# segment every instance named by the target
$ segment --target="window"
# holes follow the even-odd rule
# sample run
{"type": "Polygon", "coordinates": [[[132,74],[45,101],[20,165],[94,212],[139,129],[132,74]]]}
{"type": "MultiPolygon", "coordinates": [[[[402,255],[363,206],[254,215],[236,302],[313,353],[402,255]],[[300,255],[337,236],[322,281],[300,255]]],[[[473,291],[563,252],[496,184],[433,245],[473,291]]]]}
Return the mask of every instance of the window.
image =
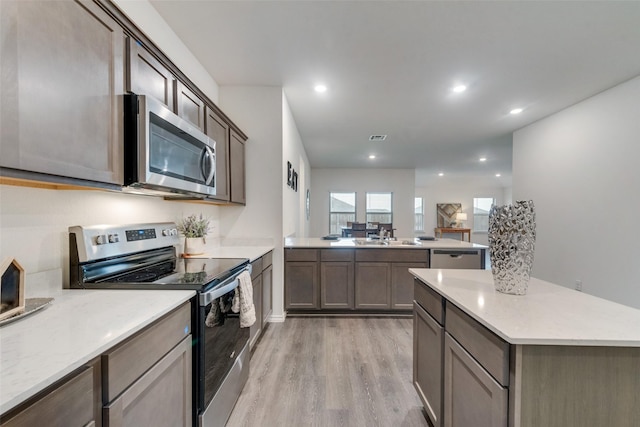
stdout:
{"type": "Polygon", "coordinates": [[[393,222],[392,217],[392,193],[366,193],[366,222],[369,223],[375,222],[380,223],[390,224],[393,222]]]}
{"type": "Polygon", "coordinates": [[[419,231],[424,231],[424,213],[423,198],[419,197],[415,197],[414,210],[414,231],[418,232],[419,231]]]}
{"type": "Polygon", "coordinates": [[[356,192],[330,192],[330,216],[329,223],[330,227],[329,234],[341,234],[343,227],[347,227],[347,222],[355,222],[356,214],[356,192]]]}
{"type": "Polygon", "coordinates": [[[473,231],[486,232],[488,231],[488,224],[489,212],[493,204],[495,204],[495,198],[474,198],[473,219],[473,231]]]}

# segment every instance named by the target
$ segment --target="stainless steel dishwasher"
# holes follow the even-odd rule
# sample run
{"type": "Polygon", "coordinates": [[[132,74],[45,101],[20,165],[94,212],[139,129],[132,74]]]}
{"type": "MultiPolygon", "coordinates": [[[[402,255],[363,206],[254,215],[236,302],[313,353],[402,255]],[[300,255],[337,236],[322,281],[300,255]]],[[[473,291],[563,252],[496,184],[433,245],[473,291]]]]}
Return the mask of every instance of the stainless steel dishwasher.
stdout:
{"type": "Polygon", "coordinates": [[[434,249],[431,254],[430,263],[430,268],[457,269],[484,269],[484,250],[480,249],[434,249]]]}

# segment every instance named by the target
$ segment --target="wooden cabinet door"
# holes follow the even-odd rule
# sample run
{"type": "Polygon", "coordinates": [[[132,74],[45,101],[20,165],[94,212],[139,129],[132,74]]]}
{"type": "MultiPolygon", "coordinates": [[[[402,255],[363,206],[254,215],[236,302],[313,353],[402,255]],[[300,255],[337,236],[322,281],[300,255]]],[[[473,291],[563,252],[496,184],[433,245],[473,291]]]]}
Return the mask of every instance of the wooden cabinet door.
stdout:
{"type": "Polygon", "coordinates": [[[272,311],[272,294],[273,272],[273,268],[271,264],[262,272],[262,293],[263,301],[262,305],[263,323],[263,330],[272,311]]]}
{"type": "Polygon", "coordinates": [[[191,353],[192,339],[190,334],[157,363],[113,401],[104,407],[104,427],[136,427],[140,426],[169,427],[190,427],[193,421],[192,416],[192,358],[191,353]]]}
{"type": "Polygon", "coordinates": [[[353,309],[354,305],[354,263],[348,261],[344,262],[321,262],[320,272],[321,308],[326,309],[353,309]]]}
{"type": "Polygon", "coordinates": [[[62,380],[59,385],[52,386],[47,392],[43,393],[41,398],[26,406],[23,410],[15,414],[4,414],[0,419],[0,424],[4,427],[21,427],[44,426],[58,427],[75,426],[101,426],[100,362],[96,362],[78,369],[67,378],[62,380]]]}
{"type": "Polygon", "coordinates": [[[177,115],[188,121],[202,131],[205,132],[205,105],[203,101],[180,81],[176,81],[176,97],[176,110],[177,115]]]}
{"type": "Polygon", "coordinates": [[[174,75],[157,59],[136,40],[128,37],[127,42],[127,56],[128,57],[126,87],[127,91],[137,94],[141,94],[151,96],[164,104],[173,111],[175,111],[174,94],[174,89],[176,80],[174,75]]]}
{"type": "Polygon", "coordinates": [[[250,348],[253,348],[262,331],[262,274],[258,274],[255,278],[252,279],[253,291],[253,301],[255,309],[256,322],[250,327],[250,348]]]}
{"type": "Polygon", "coordinates": [[[468,426],[483,427],[506,427],[508,411],[508,390],[496,382],[449,334],[445,332],[444,347],[444,427],[464,427],[468,426]]]}
{"type": "Polygon", "coordinates": [[[122,28],[95,3],[87,1],[0,1],[2,27],[0,45],[2,93],[0,100],[0,166],[27,171],[113,184],[123,184],[122,125],[122,95],[124,91],[124,34],[122,28]]]}
{"type": "Polygon", "coordinates": [[[318,262],[285,262],[285,285],[286,309],[319,309],[318,296],[319,292],[318,273],[318,262]]]}
{"type": "Polygon", "coordinates": [[[205,133],[216,142],[215,150],[216,158],[216,171],[215,175],[216,193],[215,199],[228,201],[230,199],[229,178],[230,169],[229,164],[229,125],[224,121],[210,108],[206,106],[205,111],[206,115],[205,120],[205,133]]]}
{"type": "Polygon", "coordinates": [[[413,306],[414,294],[414,278],[408,271],[409,268],[427,268],[427,263],[392,263],[391,290],[391,308],[401,310],[411,310],[413,306]]]}
{"type": "Polygon", "coordinates": [[[355,289],[355,309],[390,309],[390,302],[391,264],[379,262],[356,262],[355,289]]]}
{"type": "Polygon", "coordinates": [[[437,323],[419,304],[414,303],[413,331],[413,384],[422,402],[433,427],[442,427],[442,416],[443,368],[443,350],[444,328],[437,323]]]}
{"type": "Polygon", "coordinates": [[[230,200],[235,203],[246,204],[245,174],[245,149],[244,140],[235,132],[231,129],[230,136],[230,200]]]}

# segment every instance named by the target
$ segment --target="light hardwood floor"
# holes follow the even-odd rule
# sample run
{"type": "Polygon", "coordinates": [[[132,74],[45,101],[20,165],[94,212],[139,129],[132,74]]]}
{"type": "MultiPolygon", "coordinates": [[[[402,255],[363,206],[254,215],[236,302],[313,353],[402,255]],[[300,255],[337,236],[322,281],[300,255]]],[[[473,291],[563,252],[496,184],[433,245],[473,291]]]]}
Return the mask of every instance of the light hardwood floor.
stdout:
{"type": "Polygon", "coordinates": [[[387,427],[406,426],[428,426],[419,400],[412,384],[412,320],[408,318],[346,318],[290,317],[283,323],[270,324],[252,356],[250,377],[227,423],[227,427],[244,426],[259,427],[318,426],[383,426],[387,427]]]}

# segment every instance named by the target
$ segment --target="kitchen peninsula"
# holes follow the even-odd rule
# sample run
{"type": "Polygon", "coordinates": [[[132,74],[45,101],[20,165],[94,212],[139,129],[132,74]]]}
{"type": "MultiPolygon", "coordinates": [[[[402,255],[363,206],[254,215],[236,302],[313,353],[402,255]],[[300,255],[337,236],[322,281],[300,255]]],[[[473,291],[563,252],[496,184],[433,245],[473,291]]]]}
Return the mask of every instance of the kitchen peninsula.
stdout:
{"type": "Polygon", "coordinates": [[[526,296],[503,294],[495,291],[491,271],[428,269],[410,269],[415,279],[414,332],[414,385],[434,426],[471,425],[482,427],[529,427],[540,426],[575,427],[591,425],[635,426],[640,416],[640,311],[587,294],[532,278],[526,296]]]}
{"type": "Polygon", "coordinates": [[[480,269],[485,268],[485,256],[486,246],[450,239],[425,240],[400,238],[387,240],[343,238],[335,240],[326,240],[322,238],[286,238],[284,246],[285,270],[285,307],[290,314],[300,313],[309,314],[410,314],[413,306],[413,278],[409,273],[409,268],[428,268],[433,266],[480,269]]]}

